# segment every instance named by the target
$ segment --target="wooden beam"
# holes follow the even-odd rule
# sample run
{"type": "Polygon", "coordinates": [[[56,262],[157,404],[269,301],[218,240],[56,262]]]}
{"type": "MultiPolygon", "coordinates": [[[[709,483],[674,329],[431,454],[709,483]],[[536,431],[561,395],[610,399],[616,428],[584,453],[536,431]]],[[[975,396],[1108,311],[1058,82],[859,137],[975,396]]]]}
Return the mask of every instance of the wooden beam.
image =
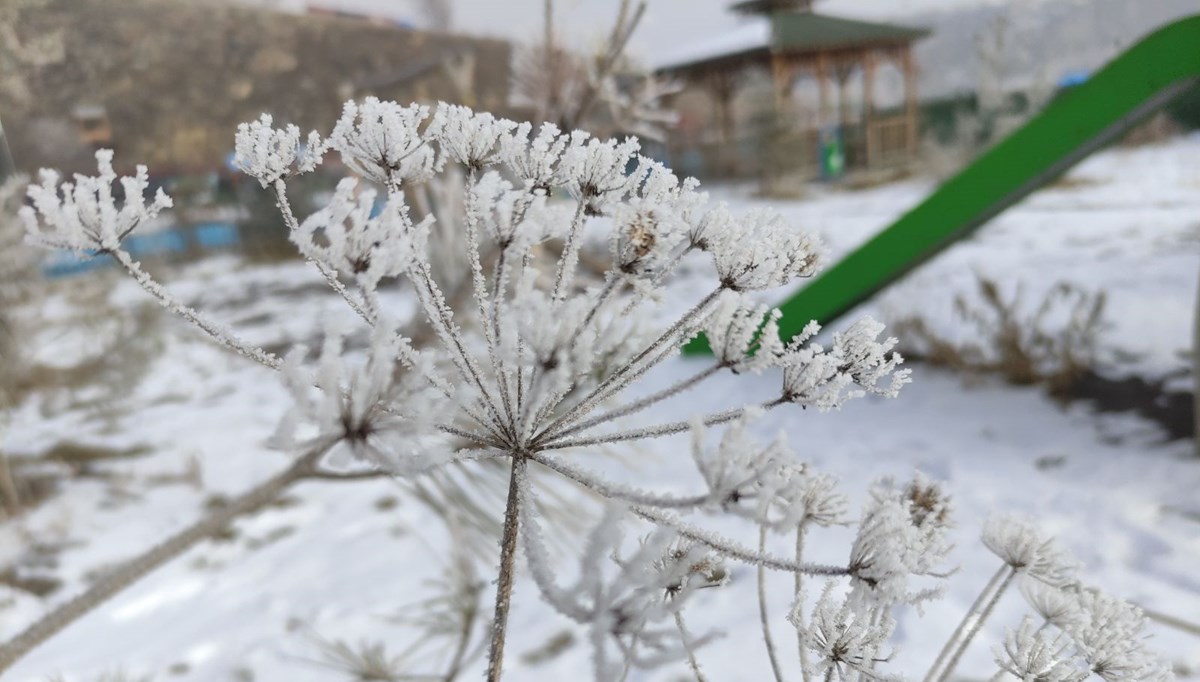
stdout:
{"type": "Polygon", "coordinates": [[[819,100],[817,122],[818,128],[823,128],[831,122],[831,118],[829,109],[830,105],[829,80],[829,67],[826,53],[819,52],[815,61],[815,75],[818,82],[819,94],[819,100]]]}
{"type": "Polygon", "coordinates": [[[918,145],[919,127],[918,72],[911,46],[905,46],[902,55],[902,62],[905,84],[905,112],[907,128],[907,146],[910,159],[916,156],[918,145]]]}
{"type": "Polygon", "coordinates": [[[874,83],[877,64],[877,59],[874,51],[866,51],[863,56],[863,125],[865,141],[865,165],[868,169],[873,165],[875,157],[874,112],[874,83]]]}

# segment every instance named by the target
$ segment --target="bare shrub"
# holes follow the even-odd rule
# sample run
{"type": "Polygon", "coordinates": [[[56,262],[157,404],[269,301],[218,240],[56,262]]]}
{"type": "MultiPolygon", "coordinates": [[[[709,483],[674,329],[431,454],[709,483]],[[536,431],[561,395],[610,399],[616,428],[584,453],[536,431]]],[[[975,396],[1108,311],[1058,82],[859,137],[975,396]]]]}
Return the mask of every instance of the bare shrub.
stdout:
{"type": "Polygon", "coordinates": [[[1019,286],[1012,297],[1005,297],[996,281],[977,274],[977,290],[973,296],[961,294],[955,298],[954,309],[957,317],[970,331],[966,340],[951,339],[919,317],[908,317],[896,323],[897,330],[906,340],[906,352],[935,364],[968,373],[995,374],[1016,385],[1045,385],[1052,394],[1060,396],[1069,391],[1077,381],[1096,367],[1098,338],[1105,328],[1104,315],[1106,296],[1104,292],[1088,292],[1066,282],[1056,284],[1043,294],[1040,303],[1031,311],[1026,304],[1023,287],[1019,286]]]}

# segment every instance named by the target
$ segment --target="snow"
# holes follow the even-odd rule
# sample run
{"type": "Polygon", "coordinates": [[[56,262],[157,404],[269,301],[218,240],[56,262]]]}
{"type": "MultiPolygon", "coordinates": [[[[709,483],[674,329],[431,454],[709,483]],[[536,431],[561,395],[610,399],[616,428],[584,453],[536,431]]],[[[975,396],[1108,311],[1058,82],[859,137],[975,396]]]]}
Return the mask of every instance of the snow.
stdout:
{"type": "MultiPolygon", "coordinates": [[[[882,475],[908,476],[915,468],[944,483],[953,498],[958,563],[946,600],[901,615],[895,670],[922,671],[998,564],[977,540],[984,521],[993,511],[1029,516],[1085,562],[1085,579],[1158,612],[1192,621],[1200,611],[1200,500],[1200,465],[1189,442],[1165,442],[1158,426],[1127,414],[1097,414],[1084,404],[1059,405],[1036,388],[1016,388],[988,379],[968,384],[954,374],[918,365],[911,385],[895,400],[861,400],[831,414],[781,410],[767,414],[762,431],[784,430],[801,457],[841,479],[857,510],[869,482],[882,475]]],[[[81,681],[117,668],[162,679],[332,681],[348,677],[324,665],[313,639],[382,640],[400,650],[409,633],[395,618],[430,593],[426,580],[443,575],[448,540],[437,519],[390,480],[302,483],[277,504],[238,522],[231,537],[199,546],[124,592],[31,654],[5,680],[41,682],[56,672],[81,681]]],[[[60,550],[41,570],[65,582],[48,600],[0,586],[0,636],[7,636],[86,585],[89,575],[197,519],[216,495],[234,495],[282,469],[288,460],[265,444],[287,404],[286,392],[270,371],[225,353],[174,321],[165,327],[165,348],[140,386],[110,407],[114,421],[77,408],[43,413],[34,401],[15,411],[5,445],[12,454],[36,455],[63,438],[118,447],[147,446],[148,454],[100,465],[108,475],[70,477],[58,495],[0,531],[0,567],[34,555],[31,539],[60,550]],[[199,484],[166,481],[164,474],[183,472],[192,459],[203,472],[199,484]]],[[[953,297],[973,289],[973,269],[984,271],[1009,287],[1021,282],[1032,296],[1060,280],[1109,293],[1111,326],[1102,337],[1108,373],[1156,378],[1184,371],[1197,281],[1196,243],[1200,236],[1200,136],[1156,146],[1106,151],[1076,169],[1067,183],[1036,194],[859,310],[888,319],[919,310],[948,333],[967,333],[951,312],[953,297]]],[[[300,263],[254,267],[224,256],[184,268],[167,285],[185,301],[232,323],[254,343],[285,344],[314,339],[329,314],[351,314],[323,289],[319,274],[300,263]]],[[[820,232],[837,257],[870,237],[932,189],[929,180],[913,180],[862,191],[816,188],[804,202],[770,202],[797,223],[820,232]]],[[[718,627],[726,636],[699,652],[700,661],[712,681],[769,679],[758,633],[752,570],[735,566],[730,587],[706,591],[688,615],[692,632],[718,627]]],[[[507,679],[588,679],[589,661],[583,634],[549,610],[527,578],[517,584],[507,679]],[[564,631],[574,632],[575,644],[541,664],[522,657],[564,631]]],[[[680,436],[618,458],[588,457],[580,464],[641,486],[685,493],[702,485],[696,473],[677,464],[688,440],[680,436]]],[[[751,400],[776,390],[778,376],[722,376],[688,402],[656,410],[654,420],[680,419],[728,405],[731,395],[751,400]]],[[[961,669],[979,679],[991,675],[989,650],[1020,617],[1022,606],[1015,592],[1003,600],[993,621],[969,652],[961,669]]],[[[1200,639],[1153,623],[1154,646],[1198,680],[1200,639]]],[[[852,530],[814,531],[809,560],[844,562],[852,530]]],[[[697,371],[702,360],[680,359],[653,372],[641,389],[650,392],[697,371]]],[[[770,605],[788,671],[797,671],[785,618],[791,602],[782,598],[770,605]]],[[[122,282],[110,297],[121,306],[145,301],[131,282],[122,282]]],[[[734,189],[720,189],[740,210],[766,204],[734,189]]],[[[632,679],[675,681],[687,673],[681,665],[632,679]]],[[[394,310],[411,304],[400,293],[386,291],[383,305],[394,310]]],[[[742,533],[742,527],[724,519],[709,525],[726,535],[742,533]]],[[[775,595],[788,595],[789,576],[771,583],[775,595]]],[[[822,585],[808,581],[810,604],[822,585]]],[[[479,662],[464,677],[479,675],[479,662]]]]}

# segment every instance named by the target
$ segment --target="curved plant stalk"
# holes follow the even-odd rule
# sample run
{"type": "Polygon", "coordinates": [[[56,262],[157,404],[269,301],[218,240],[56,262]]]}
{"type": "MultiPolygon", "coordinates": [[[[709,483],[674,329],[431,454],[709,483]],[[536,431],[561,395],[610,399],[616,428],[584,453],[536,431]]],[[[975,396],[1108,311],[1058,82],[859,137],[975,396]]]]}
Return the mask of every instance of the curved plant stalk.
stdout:
{"type": "Polygon", "coordinates": [[[0,673],[4,672],[45,641],[98,607],[115,595],[200,542],[217,534],[239,517],[257,511],[277,498],[281,492],[302,479],[315,477],[317,461],[322,453],[313,452],[296,461],[289,468],[230,501],[212,514],[184,529],[140,555],[128,561],[92,585],[80,594],[50,611],[0,647],[0,673]]]}
{"type": "MultiPolygon", "coordinates": [[[[766,567],[760,564],[757,568],[757,588],[760,619],[764,643],[776,682],[784,682],[784,679],[771,632],[767,607],[765,584],[766,580],[766,567]]],[[[758,550],[760,554],[766,554],[766,546],[767,528],[764,524],[760,529],[758,550]]],[[[798,581],[800,574],[796,574],[798,581]]]]}

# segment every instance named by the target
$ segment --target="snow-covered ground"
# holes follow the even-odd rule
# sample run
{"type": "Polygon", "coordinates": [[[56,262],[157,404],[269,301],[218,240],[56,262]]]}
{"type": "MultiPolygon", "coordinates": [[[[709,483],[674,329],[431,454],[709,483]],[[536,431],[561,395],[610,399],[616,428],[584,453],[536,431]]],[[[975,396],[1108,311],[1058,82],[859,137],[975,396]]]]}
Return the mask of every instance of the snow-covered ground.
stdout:
{"type": "MultiPolygon", "coordinates": [[[[913,382],[896,401],[856,401],[838,413],[791,412],[768,415],[763,429],[786,431],[799,455],[839,477],[857,507],[869,482],[883,475],[908,476],[915,468],[944,483],[954,498],[958,571],[946,599],[900,620],[901,650],[890,669],[920,674],[998,564],[978,543],[978,532],[988,513],[1007,512],[1031,517],[1085,562],[1085,579],[1157,612],[1192,621],[1200,615],[1200,465],[1189,442],[1165,442],[1158,426],[1131,415],[1096,414],[1083,404],[1062,407],[1033,388],[1015,388],[993,381],[970,383],[943,371],[917,365],[913,382]]],[[[324,664],[313,638],[404,642],[407,630],[397,619],[430,592],[425,581],[443,575],[446,539],[434,517],[389,480],[303,483],[278,504],[243,520],[220,542],[205,543],[126,591],[37,650],[4,679],[42,682],[55,672],[74,682],[116,669],[180,680],[333,681],[349,678],[324,664]]],[[[285,393],[268,371],[223,353],[174,320],[164,327],[165,347],[141,385],[99,414],[83,409],[41,412],[36,400],[14,412],[7,450],[34,456],[64,440],[146,452],[100,464],[95,473],[66,480],[58,494],[19,520],[0,527],[0,566],[64,581],[48,598],[0,586],[0,637],[6,637],[86,585],[90,575],[198,518],[214,500],[241,492],[286,466],[286,459],[266,443],[286,405],[285,393]]],[[[1102,339],[1111,372],[1159,378],[1185,369],[1196,284],[1200,213],[1200,137],[1159,146],[1108,151],[1083,164],[1064,185],[1035,195],[868,305],[880,316],[902,316],[916,310],[953,333],[953,295],[973,289],[973,269],[985,272],[1007,287],[1022,282],[1032,295],[1062,279],[1109,294],[1111,327],[1102,339]]],[[[267,345],[311,339],[320,327],[322,312],[338,306],[303,263],[250,267],[226,256],[190,267],[175,276],[170,287],[267,345]]],[[[757,623],[752,570],[736,568],[729,588],[707,591],[689,612],[690,629],[721,628],[726,636],[699,652],[711,681],[769,679],[757,623]]],[[[821,233],[836,257],[854,247],[919,200],[932,183],[912,181],[856,192],[816,188],[804,202],[773,204],[801,225],[821,233]]],[[[580,632],[555,656],[526,656],[572,627],[541,603],[531,582],[517,584],[508,669],[512,680],[587,679],[590,654],[580,632]]],[[[602,459],[593,466],[644,485],[682,491],[696,487],[695,474],[677,464],[688,443],[663,439],[619,466],[602,459]]],[[[654,416],[670,418],[768,394],[776,377],[722,377],[684,406],[666,407],[654,416]]],[[[966,680],[990,678],[989,650],[1023,610],[1019,596],[1011,593],[960,668],[966,680]]],[[[1200,679],[1200,638],[1153,623],[1154,644],[1191,679],[1200,679]]],[[[809,559],[844,562],[851,531],[814,534],[809,559]]],[[[780,646],[789,645],[787,585],[781,577],[772,608],[780,646]]],[[[698,360],[677,360],[650,378],[648,390],[695,371],[698,360]]],[[[132,285],[123,282],[112,296],[122,306],[142,300],[132,285]]],[[[642,680],[687,679],[683,666],[631,678],[642,680]]],[[[724,190],[741,210],[763,203],[733,190],[724,190]]]]}

